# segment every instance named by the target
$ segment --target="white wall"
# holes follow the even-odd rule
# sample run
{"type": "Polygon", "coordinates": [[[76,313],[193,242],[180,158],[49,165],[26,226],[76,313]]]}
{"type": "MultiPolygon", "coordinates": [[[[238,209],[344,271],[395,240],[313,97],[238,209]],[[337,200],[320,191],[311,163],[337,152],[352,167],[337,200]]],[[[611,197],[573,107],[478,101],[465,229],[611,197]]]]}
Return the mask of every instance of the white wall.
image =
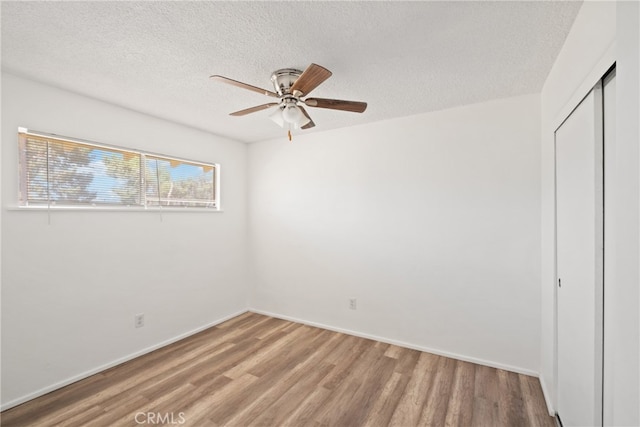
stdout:
{"type": "Polygon", "coordinates": [[[638,410],[638,365],[640,360],[638,350],[638,263],[638,110],[638,15],[636,2],[585,2],[547,79],[541,95],[542,111],[541,199],[542,255],[542,332],[541,348],[542,354],[541,377],[545,394],[552,409],[555,405],[555,353],[555,327],[554,170],[554,130],[613,63],[617,60],[617,80],[616,169],[607,173],[617,189],[611,206],[607,207],[607,215],[613,215],[614,226],[607,236],[615,240],[615,259],[605,259],[605,268],[616,267],[609,275],[616,278],[605,283],[605,328],[609,334],[605,338],[605,364],[607,368],[615,367],[615,371],[605,378],[604,412],[606,425],[640,425],[638,410]]]}
{"type": "Polygon", "coordinates": [[[540,272],[539,174],[540,108],[538,95],[528,95],[350,128],[298,136],[290,143],[283,138],[254,144],[249,146],[249,229],[252,266],[252,309],[414,346],[523,372],[537,373],[539,366],[540,272]],[[357,311],[348,310],[349,297],[357,297],[357,311]]]}
{"type": "Polygon", "coordinates": [[[4,408],[83,375],[245,310],[247,306],[246,259],[246,145],[3,73],[2,92],[2,403],[4,408]],[[17,205],[17,126],[99,142],[221,164],[222,205],[225,212],[167,212],[162,215],[148,212],[112,212],[64,211],[52,212],[49,225],[46,213],[11,209],[17,205]],[[145,313],[146,324],[143,328],[133,329],[135,313],[145,313]]]}

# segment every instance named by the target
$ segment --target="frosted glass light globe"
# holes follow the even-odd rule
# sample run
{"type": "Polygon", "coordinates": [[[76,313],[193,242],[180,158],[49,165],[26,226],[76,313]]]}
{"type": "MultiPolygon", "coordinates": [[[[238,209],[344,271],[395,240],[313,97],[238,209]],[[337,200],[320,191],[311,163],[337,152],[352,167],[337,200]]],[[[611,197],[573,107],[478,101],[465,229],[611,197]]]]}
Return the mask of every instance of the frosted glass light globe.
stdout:
{"type": "Polygon", "coordinates": [[[289,104],[283,109],[282,114],[283,119],[288,123],[295,124],[299,122],[303,116],[302,111],[294,104],[289,104]]]}

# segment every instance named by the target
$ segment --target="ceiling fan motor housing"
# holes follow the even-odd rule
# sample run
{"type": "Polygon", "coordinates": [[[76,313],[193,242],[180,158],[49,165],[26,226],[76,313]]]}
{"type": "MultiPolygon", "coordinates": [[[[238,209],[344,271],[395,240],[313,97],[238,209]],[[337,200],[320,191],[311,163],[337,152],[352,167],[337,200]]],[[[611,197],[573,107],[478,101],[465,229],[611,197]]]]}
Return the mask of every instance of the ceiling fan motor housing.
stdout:
{"type": "Polygon", "coordinates": [[[295,82],[302,73],[302,71],[296,69],[286,68],[275,71],[272,75],[271,78],[275,90],[280,97],[287,95],[292,95],[290,89],[295,82]]]}

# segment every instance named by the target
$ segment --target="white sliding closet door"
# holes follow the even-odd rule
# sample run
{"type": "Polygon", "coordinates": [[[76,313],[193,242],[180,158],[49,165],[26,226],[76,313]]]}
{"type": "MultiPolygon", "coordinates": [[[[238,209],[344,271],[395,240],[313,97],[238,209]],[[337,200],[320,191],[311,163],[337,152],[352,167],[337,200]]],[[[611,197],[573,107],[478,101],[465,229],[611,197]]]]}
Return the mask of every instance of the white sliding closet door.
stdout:
{"type": "Polygon", "coordinates": [[[602,86],[599,82],[556,131],[555,135],[556,153],[556,178],[557,298],[557,370],[557,411],[564,426],[596,426],[602,423],[603,288],[603,169],[602,86]]]}

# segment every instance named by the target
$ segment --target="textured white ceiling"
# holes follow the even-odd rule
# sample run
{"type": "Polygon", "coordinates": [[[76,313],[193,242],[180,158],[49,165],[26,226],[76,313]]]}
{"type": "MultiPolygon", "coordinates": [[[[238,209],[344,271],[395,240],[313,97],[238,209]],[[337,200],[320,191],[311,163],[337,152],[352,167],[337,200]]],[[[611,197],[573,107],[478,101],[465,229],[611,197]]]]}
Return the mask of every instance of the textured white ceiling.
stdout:
{"type": "Polygon", "coordinates": [[[210,74],[219,74],[271,90],[270,75],[276,68],[304,68],[313,61],[333,71],[333,76],[313,92],[312,96],[369,102],[365,114],[307,108],[317,127],[301,132],[313,132],[431,111],[498,98],[539,92],[582,3],[578,2],[483,2],[189,2],[1,2],[2,66],[4,70],[149,114],[247,142],[282,136],[284,131],[267,118],[271,109],[242,117],[230,117],[227,113],[273,100],[265,96],[208,80],[210,74]]]}

